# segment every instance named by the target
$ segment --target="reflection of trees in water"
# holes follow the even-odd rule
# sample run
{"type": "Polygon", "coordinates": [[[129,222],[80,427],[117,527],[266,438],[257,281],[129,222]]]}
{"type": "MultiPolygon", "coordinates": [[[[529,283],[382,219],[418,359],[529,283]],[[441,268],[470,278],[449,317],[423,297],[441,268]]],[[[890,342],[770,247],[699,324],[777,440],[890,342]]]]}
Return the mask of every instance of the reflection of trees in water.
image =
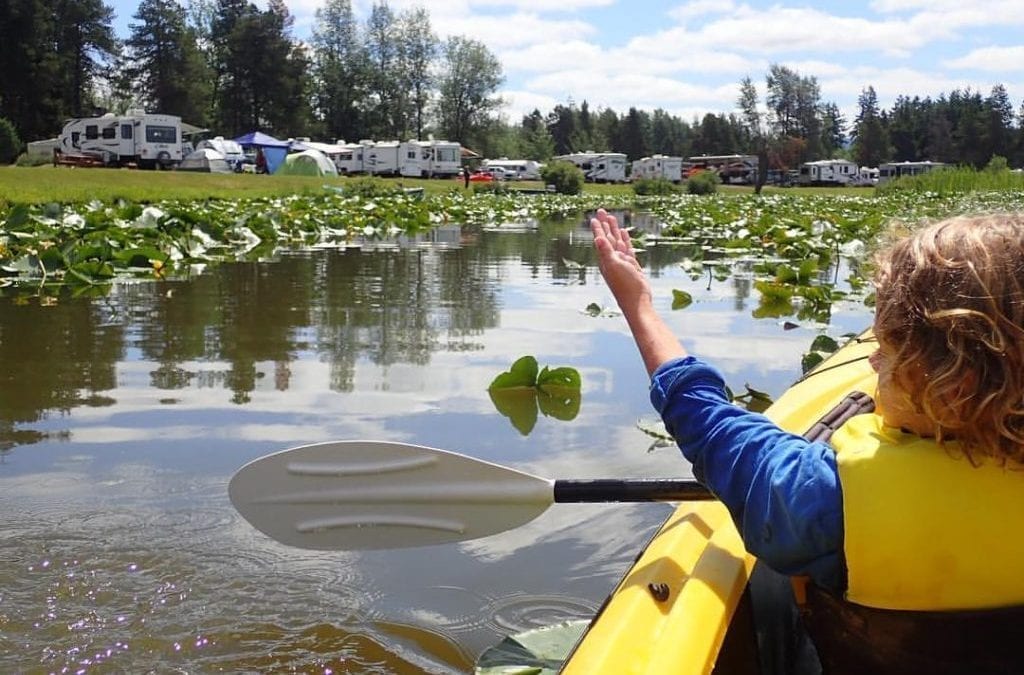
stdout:
{"type": "Polygon", "coordinates": [[[408,242],[374,251],[356,249],[286,254],[273,263],[242,262],[218,265],[190,280],[119,284],[105,297],[96,300],[64,294],[50,307],[33,300],[17,302],[0,297],[0,448],[41,440],[46,435],[16,427],[39,421],[50,411],[66,412],[83,405],[110,405],[118,366],[124,360],[153,362],[149,385],[155,389],[226,388],[235,403],[246,403],[261,378],[270,378],[278,391],[290,387],[291,361],[317,354],[330,365],[332,390],[352,390],[355,365],[361,358],[383,367],[397,363],[428,364],[433,351],[472,352],[483,348],[478,336],[499,324],[503,270],[518,263],[538,278],[573,281],[587,273],[564,263],[566,259],[592,268],[594,259],[586,220],[576,217],[567,221],[539,223],[535,232],[509,234],[500,229],[444,228],[445,238],[423,246],[408,242]]]}
{"type": "Polygon", "coordinates": [[[35,298],[16,301],[0,297],[0,448],[37,442],[50,436],[44,433],[16,428],[18,424],[38,422],[52,412],[65,413],[75,407],[97,401],[97,393],[113,389],[116,385],[115,363],[123,351],[124,336],[120,326],[106,324],[106,306],[86,299],[72,299],[69,293],[60,296],[55,303],[44,306],[35,298]]]}

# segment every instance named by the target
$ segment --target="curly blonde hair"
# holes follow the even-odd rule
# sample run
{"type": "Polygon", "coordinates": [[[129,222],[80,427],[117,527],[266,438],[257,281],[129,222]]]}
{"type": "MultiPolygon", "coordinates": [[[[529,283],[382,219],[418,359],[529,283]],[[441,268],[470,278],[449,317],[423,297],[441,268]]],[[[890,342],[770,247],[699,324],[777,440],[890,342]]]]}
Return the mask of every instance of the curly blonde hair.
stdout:
{"type": "Polygon", "coordinates": [[[994,214],[979,216],[960,216],[934,223],[891,245],[877,258],[875,335],[891,350],[894,364],[893,378],[919,412],[924,413],[934,425],[938,442],[953,438],[973,464],[990,457],[1004,463],[1024,464],[1024,214],[994,214]]]}

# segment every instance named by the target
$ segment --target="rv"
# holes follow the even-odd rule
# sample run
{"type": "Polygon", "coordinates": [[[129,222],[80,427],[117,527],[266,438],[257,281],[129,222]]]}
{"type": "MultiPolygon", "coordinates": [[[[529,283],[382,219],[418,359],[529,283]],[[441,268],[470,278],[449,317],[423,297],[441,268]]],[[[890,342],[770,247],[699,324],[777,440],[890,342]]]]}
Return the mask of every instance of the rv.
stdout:
{"type": "Polygon", "coordinates": [[[632,162],[631,178],[635,180],[644,178],[653,179],[663,178],[678,184],[682,179],[682,168],[683,162],[682,157],[674,157],[657,154],[650,157],[646,157],[632,162]]]}
{"type": "Polygon", "coordinates": [[[554,157],[553,160],[570,162],[582,169],[586,182],[626,182],[626,164],[627,156],[622,153],[602,153],[586,152],[569,154],[554,157]]]}
{"type": "Polygon", "coordinates": [[[398,173],[400,165],[399,158],[399,149],[401,144],[397,141],[373,143],[366,148],[364,155],[364,170],[368,173],[374,175],[394,175],[398,173]]]}
{"type": "Polygon", "coordinates": [[[541,180],[540,170],[542,165],[538,162],[533,160],[511,160],[503,157],[499,159],[488,159],[483,161],[482,166],[484,168],[494,167],[505,170],[507,176],[514,175],[516,180],[541,180]]]}
{"type": "Polygon", "coordinates": [[[878,178],[879,184],[905,176],[913,176],[946,166],[941,162],[924,161],[918,162],[907,162],[899,162],[880,164],[878,168],[879,173],[878,178]]]}
{"type": "Polygon", "coordinates": [[[109,113],[99,117],[71,119],[65,124],[59,137],[57,152],[64,156],[92,157],[109,166],[120,166],[133,163],[142,168],[169,168],[182,160],[182,126],[180,117],[170,115],[148,114],[140,110],[131,110],[125,115],[119,116],[109,113]]]}
{"type": "Polygon", "coordinates": [[[398,154],[400,165],[399,172],[402,176],[426,178],[440,176],[444,177],[457,175],[461,169],[461,144],[454,142],[429,140],[425,141],[411,140],[405,143],[400,144],[398,154]]]}
{"type": "Polygon", "coordinates": [[[803,163],[800,167],[798,183],[802,185],[833,185],[844,186],[856,183],[859,179],[860,173],[858,165],[853,161],[842,159],[828,159],[803,163]]]}
{"type": "Polygon", "coordinates": [[[368,149],[373,145],[371,141],[365,140],[358,143],[346,143],[339,138],[334,144],[342,148],[333,159],[340,175],[362,173],[366,171],[365,164],[365,156],[368,149]]]}
{"type": "Polygon", "coordinates": [[[759,166],[759,161],[757,155],[744,155],[735,154],[717,156],[703,155],[689,157],[682,165],[682,175],[684,179],[688,178],[702,171],[712,170],[718,174],[722,182],[726,184],[752,184],[756,183],[759,166]]]}

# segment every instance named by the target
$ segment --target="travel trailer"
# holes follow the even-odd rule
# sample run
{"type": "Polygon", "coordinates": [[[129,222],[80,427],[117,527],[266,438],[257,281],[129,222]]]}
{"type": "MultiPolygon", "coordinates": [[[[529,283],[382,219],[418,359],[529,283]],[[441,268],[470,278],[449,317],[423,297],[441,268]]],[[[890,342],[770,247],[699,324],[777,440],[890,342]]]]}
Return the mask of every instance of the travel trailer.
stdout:
{"type": "Polygon", "coordinates": [[[622,153],[603,153],[585,152],[563,155],[554,157],[553,160],[570,162],[582,169],[586,182],[626,182],[626,164],[627,156],[622,153]]]}
{"type": "Polygon", "coordinates": [[[334,144],[342,149],[333,157],[334,162],[339,174],[354,174],[366,172],[365,165],[365,156],[368,149],[373,145],[371,141],[362,141],[358,143],[346,143],[339,138],[334,144]]]}
{"type": "Polygon", "coordinates": [[[374,143],[368,146],[364,153],[364,171],[373,175],[394,175],[398,173],[400,165],[399,158],[399,149],[401,144],[396,141],[374,143]]]}
{"type": "Polygon", "coordinates": [[[457,175],[461,169],[461,144],[454,142],[430,140],[425,141],[412,140],[400,144],[398,154],[400,165],[399,172],[402,176],[427,178],[434,177],[444,177],[457,175]]]}
{"type": "Polygon", "coordinates": [[[682,157],[674,157],[657,154],[650,157],[646,157],[632,162],[631,179],[635,180],[645,178],[653,179],[662,178],[676,183],[681,182],[683,161],[682,157]]]}
{"type": "Polygon", "coordinates": [[[878,178],[879,184],[905,176],[913,176],[946,166],[941,162],[924,161],[916,162],[907,162],[897,162],[880,164],[878,168],[879,173],[878,178]]]}
{"type": "Polygon", "coordinates": [[[859,181],[860,169],[855,162],[843,159],[825,159],[801,164],[798,183],[802,185],[834,185],[843,186],[853,184],[859,181]]]}
{"type": "Polygon", "coordinates": [[[685,180],[700,171],[713,170],[718,174],[723,184],[752,184],[756,183],[759,166],[759,161],[757,155],[734,155],[719,155],[715,156],[707,155],[694,156],[687,158],[682,167],[682,175],[685,180]]]}
{"type": "Polygon", "coordinates": [[[482,168],[490,168],[494,167],[505,170],[506,174],[510,176],[514,174],[516,180],[539,180],[542,178],[540,173],[542,166],[539,162],[532,160],[511,160],[505,157],[497,159],[487,159],[483,161],[482,168]]]}
{"type": "Polygon", "coordinates": [[[109,113],[99,117],[70,119],[64,126],[58,139],[57,152],[62,156],[71,158],[76,156],[97,159],[107,166],[122,166],[133,162],[140,168],[170,168],[182,160],[182,125],[180,117],[160,114],[148,114],[140,110],[131,110],[125,115],[120,116],[109,113]]]}

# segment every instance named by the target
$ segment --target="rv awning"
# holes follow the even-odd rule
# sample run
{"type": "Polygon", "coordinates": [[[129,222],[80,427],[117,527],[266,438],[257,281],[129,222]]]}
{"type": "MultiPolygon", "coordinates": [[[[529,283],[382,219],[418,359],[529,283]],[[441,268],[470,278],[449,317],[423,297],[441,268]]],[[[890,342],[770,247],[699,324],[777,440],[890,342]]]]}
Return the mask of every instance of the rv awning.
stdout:
{"type": "Polygon", "coordinates": [[[482,156],[475,152],[470,149],[465,147],[461,147],[461,159],[470,159],[479,158],[482,156]]]}
{"type": "Polygon", "coordinates": [[[209,129],[199,127],[185,122],[181,122],[182,136],[192,136],[209,131],[209,129]]]}

